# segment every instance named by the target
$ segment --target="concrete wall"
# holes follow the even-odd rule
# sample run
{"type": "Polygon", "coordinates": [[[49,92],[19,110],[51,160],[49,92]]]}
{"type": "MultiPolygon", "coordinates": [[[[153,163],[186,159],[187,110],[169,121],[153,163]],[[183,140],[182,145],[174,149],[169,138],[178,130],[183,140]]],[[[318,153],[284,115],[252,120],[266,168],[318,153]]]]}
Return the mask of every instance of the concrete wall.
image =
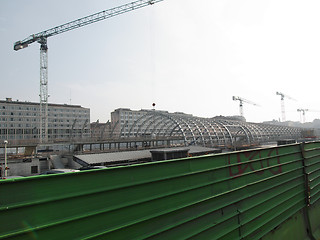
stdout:
{"type": "MultiPolygon", "coordinates": [[[[38,175],[45,165],[47,165],[46,161],[41,161],[41,165],[38,158],[25,158],[27,159],[10,160],[9,158],[8,162],[7,166],[8,166],[7,176],[27,176],[38,175]],[[33,174],[32,172],[32,168],[34,172],[33,174]]],[[[2,160],[1,164],[2,168],[1,174],[4,176],[4,163],[2,160]]]]}

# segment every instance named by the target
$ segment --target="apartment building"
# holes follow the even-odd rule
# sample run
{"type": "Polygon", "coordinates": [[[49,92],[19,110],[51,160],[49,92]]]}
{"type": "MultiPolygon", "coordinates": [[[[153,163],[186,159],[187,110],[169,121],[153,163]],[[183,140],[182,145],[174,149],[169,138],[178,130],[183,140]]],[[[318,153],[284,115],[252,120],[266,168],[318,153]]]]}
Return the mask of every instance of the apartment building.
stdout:
{"type": "MultiPolygon", "coordinates": [[[[5,100],[0,100],[0,139],[5,140],[18,141],[16,142],[30,141],[39,142],[40,124],[40,103],[31,102],[13,101],[10,97],[5,100]]],[[[56,104],[48,104],[48,140],[53,141],[85,138],[90,137],[90,109],[82,107],[78,105],[56,104]]]]}

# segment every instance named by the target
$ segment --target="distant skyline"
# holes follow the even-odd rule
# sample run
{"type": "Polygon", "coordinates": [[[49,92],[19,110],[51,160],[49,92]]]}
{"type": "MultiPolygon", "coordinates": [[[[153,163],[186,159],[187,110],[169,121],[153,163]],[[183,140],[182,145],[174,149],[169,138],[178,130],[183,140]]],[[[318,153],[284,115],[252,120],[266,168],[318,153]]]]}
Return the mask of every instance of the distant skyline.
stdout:
{"type": "MultiPolygon", "coordinates": [[[[136,10],[96,23],[48,38],[49,103],[80,105],[91,109],[91,122],[98,120],[105,122],[110,119],[110,113],[117,108],[129,108],[133,110],[152,109],[152,103],[156,103],[155,109],[173,112],[182,112],[200,117],[228,116],[239,115],[239,101],[232,101],[232,96],[239,96],[260,105],[256,106],[247,103],[243,105],[244,117],[251,122],[273,121],[281,119],[280,97],[276,92],[281,92],[297,100],[285,99],[286,120],[300,121],[300,113],[297,109],[309,109],[305,115],[307,123],[320,118],[318,91],[320,55],[320,34],[318,30],[320,22],[320,2],[315,0],[306,2],[283,0],[259,1],[249,0],[239,1],[233,0],[221,1],[199,0],[165,0],[159,3],[136,10]]],[[[38,0],[1,0],[0,5],[0,73],[1,78],[0,99],[4,101],[8,96],[14,100],[39,102],[39,43],[33,43],[28,48],[18,51],[13,51],[13,43],[31,35],[85,16],[130,2],[121,0],[63,1],[45,2],[38,0]]]]}

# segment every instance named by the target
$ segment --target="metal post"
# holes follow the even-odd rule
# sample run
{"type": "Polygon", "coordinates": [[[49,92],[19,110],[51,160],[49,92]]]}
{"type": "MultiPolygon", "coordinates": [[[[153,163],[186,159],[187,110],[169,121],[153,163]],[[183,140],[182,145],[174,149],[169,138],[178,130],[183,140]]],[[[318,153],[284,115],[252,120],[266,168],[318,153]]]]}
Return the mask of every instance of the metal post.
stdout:
{"type": "Polygon", "coordinates": [[[40,143],[43,143],[48,142],[48,96],[49,98],[48,91],[48,58],[47,53],[48,49],[47,44],[47,40],[46,38],[42,38],[37,41],[41,44],[40,49],[40,143]]]}
{"type": "Polygon", "coordinates": [[[5,163],[4,170],[5,168],[4,177],[7,178],[7,147],[8,141],[6,140],[4,141],[5,147],[5,163]]]}

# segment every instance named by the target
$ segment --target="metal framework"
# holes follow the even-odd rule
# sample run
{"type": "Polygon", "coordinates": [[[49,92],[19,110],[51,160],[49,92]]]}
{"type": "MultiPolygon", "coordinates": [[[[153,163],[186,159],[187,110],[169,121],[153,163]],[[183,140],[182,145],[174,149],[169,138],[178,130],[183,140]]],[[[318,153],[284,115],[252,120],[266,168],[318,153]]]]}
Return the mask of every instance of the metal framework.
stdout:
{"type": "Polygon", "coordinates": [[[184,145],[198,145],[210,147],[228,147],[233,148],[256,145],[262,143],[284,139],[297,139],[301,138],[301,128],[288,127],[256,123],[250,123],[229,118],[224,117],[204,118],[196,117],[191,115],[176,113],[167,113],[155,111],[150,111],[133,122],[126,132],[124,126],[128,127],[128,121],[121,129],[119,137],[140,137],[144,136],[157,137],[171,137],[178,136],[182,137],[184,145]]]}
{"type": "Polygon", "coordinates": [[[285,94],[281,92],[276,92],[276,95],[280,95],[281,97],[281,110],[282,122],[285,122],[286,120],[285,108],[284,99],[287,98],[292,100],[296,100],[292,98],[285,94]]]}
{"type": "Polygon", "coordinates": [[[48,140],[48,88],[48,62],[47,49],[48,51],[47,43],[47,39],[42,37],[39,41],[40,45],[40,97],[40,142],[47,142],[48,140]]]}
{"type": "Polygon", "coordinates": [[[48,118],[47,114],[48,104],[48,58],[47,53],[48,49],[47,42],[47,38],[58,34],[62,33],[94,23],[112,17],[159,2],[164,0],[140,0],[133,2],[117,7],[106,10],[81,18],[58,26],[35,34],[33,34],[21,41],[14,42],[14,50],[19,50],[28,47],[28,45],[37,42],[40,44],[40,142],[47,142],[48,138],[48,118]]]}

